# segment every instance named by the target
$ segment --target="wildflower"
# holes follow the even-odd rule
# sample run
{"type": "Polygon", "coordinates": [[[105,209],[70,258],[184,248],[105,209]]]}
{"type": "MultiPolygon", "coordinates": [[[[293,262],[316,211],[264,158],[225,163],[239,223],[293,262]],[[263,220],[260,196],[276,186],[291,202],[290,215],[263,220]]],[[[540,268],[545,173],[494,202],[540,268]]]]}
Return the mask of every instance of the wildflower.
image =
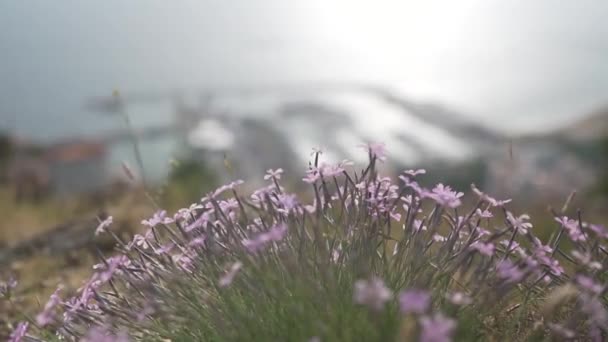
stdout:
{"type": "Polygon", "coordinates": [[[506,204],[510,203],[512,201],[511,199],[503,200],[498,200],[484,193],[478,189],[475,185],[476,184],[471,184],[471,188],[474,193],[480,198],[480,200],[484,201],[491,205],[493,207],[502,207],[506,204]]]}
{"type": "Polygon", "coordinates": [[[194,267],[192,258],[190,257],[185,253],[180,253],[182,254],[177,254],[171,257],[176,265],[185,272],[192,273],[194,267]]]}
{"type": "Polygon", "coordinates": [[[370,280],[359,280],[354,283],[354,299],[355,303],[367,306],[374,310],[379,311],[383,309],[384,305],[392,296],[392,292],[386,287],[381,279],[377,278],[373,278],[370,280]]]}
{"type": "Polygon", "coordinates": [[[579,296],[581,303],[581,309],[589,318],[589,320],[592,325],[596,325],[605,326],[608,319],[608,313],[606,310],[604,305],[601,300],[598,300],[597,296],[592,296],[588,294],[584,293],[579,296]]]}
{"type": "Polygon", "coordinates": [[[414,170],[410,169],[403,172],[404,173],[410,176],[415,177],[418,175],[421,175],[426,174],[426,170],[424,169],[420,169],[414,170]]]}
{"type": "Polygon", "coordinates": [[[17,286],[17,282],[15,278],[11,277],[10,277],[8,281],[4,282],[0,282],[0,298],[6,297],[10,297],[11,290],[15,288],[17,286]]]}
{"type": "Polygon", "coordinates": [[[416,218],[413,223],[413,227],[416,232],[422,231],[426,231],[427,229],[428,228],[424,225],[422,220],[417,220],[416,218]]]}
{"type": "Polygon", "coordinates": [[[234,278],[243,265],[239,260],[231,265],[229,269],[219,280],[219,286],[221,287],[225,287],[229,286],[232,282],[234,278]]]}
{"type": "Polygon", "coordinates": [[[486,243],[478,241],[477,241],[473,243],[472,243],[469,248],[476,250],[482,255],[487,256],[492,256],[494,253],[495,249],[495,245],[492,243],[486,243]]]}
{"type": "Polygon", "coordinates": [[[296,208],[298,203],[297,200],[297,196],[293,194],[280,194],[277,196],[279,202],[282,206],[284,211],[288,212],[296,208]]]}
{"type": "Polygon", "coordinates": [[[112,332],[108,331],[106,327],[95,326],[89,330],[86,336],[82,341],[85,342],[128,342],[129,340],[128,336],[123,332],[119,333],[115,336],[112,332]]]}
{"type": "Polygon", "coordinates": [[[96,236],[106,231],[106,230],[113,222],[113,218],[112,216],[108,216],[105,220],[101,221],[95,230],[95,234],[96,236]]]}
{"type": "Polygon", "coordinates": [[[497,275],[501,278],[507,283],[517,283],[524,279],[525,273],[521,270],[520,270],[518,266],[508,259],[505,259],[498,263],[496,267],[497,275]]]}
{"type": "Polygon", "coordinates": [[[475,212],[478,217],[481,218],[492,218],[494,215],[488,210],[484,210],[482,211],[481,209],[477,208],[475,212]]]}
{"type": "Polygon", "coordinates": [[[283,174],[283,169],[281,168],[275,169],[277,170],[269,169],[267,171],[265,176],[264,174],[264,180],[277,179],[281,179],[281,174],[283,174]]]}
{"type": "Polygon", "coordinates": [[[202,235],[204,236],[199,236],[191,240],[188,244],[188,246],[193,247],[202,246],[205,244],[206,240],[206,236],[202,235]]]}
{"type": "Polygon", "coordinates": [[[421,314],[425,312],[429,309],[430,305],[431,297],[427,291],[414,289],[412,290],[402,291],[399,295],[399,304],[401,312],[404,314],[410,313],[421,314]]]}
{"type": "Polygon", "coordinates": [[[590,253],[581,253],[581,252],[577,250],[573,250],[571,253],[574,259],[578,261],[584,266],[594,270],[601,270],[602,268],[602,264],[596,261],[592,260],[592,257],[590,253]]]}
{"type": "Polygon", "coordinates": [[[461,205],[461,201],[460,199],[464,194],[460,192],[453,191],[450,186],[445,186],[439,182],[434,189],[430,192],[426,191],[424,197],[428,197],[432,199],[440,205],[451,208],[455,208],[461,205]]]}
{"type": "Polygon", "coordinates": [[[472,303],[472,298],[471,298],[464,293],[460,292],[455,292],[448,294],[446,297],[452,304],[461,306],[468,305],[472,303]]]}
{"type": "Polygon", "coordinates": [[[595,282],[593,279],[587,276],[583,275],[578,275],[576,278],[576,283],[583,289],[595,294],[599,294],[604,291],[604,286],[595,282]]]}
{"type": "Polygon", "coordinates": [[[139,234],[134,235],[133,240],[126,246],[130,249],[134,245],[135,245],[143,249],[148,249],[150,245],[148,240],[152,237],[152,233],[149,229],[144,236],[139,234]]]}
{"type": "Polygon", "coordinates": [[[54,309],[61,303],[61,299],[58,293],[64,288],[61,286],[59,286],[54,293],[50,296],[49,300],[45,305],[43,309],[36,317],[36,324],[41,327],[43,327],[53,322],[53,317],[54,309]]]}
{"type": "Polygon", "coordinates": [[[513,240],[514,241],[506,240],[507,239],[500,241],[501,246],[502,245],[506,247],[504,248],[511,248],[506,252],[509,253],[514,252],[518,253],[521,257],[525,257],[526,256],[526,252],[524,250],[517,241],[513,240]]]}
{"type": "Polygon", "coordinates": [[[267,232],[262,233],[258,235],[252,239],[246,239],[241,242],[251,253],[255,253],[261,250],[266,247],[269,243],[273,242],[278,242],[282,240],[285,236],[287,232],[288,228],[285,223],[281,223],[276,225],[267,232]]]}
{"type": "Polygon", "coordinates": [[[354,162],[351,161],[347,159],[345,159],[338,163],[338,166],[343,169],[346,167],[350,166],[354,166],[354,162]]]}
{"type": "Polygon", "coordinates": [[[531,220],[530,219],[530,218],[527,214],[523,214],[518,217],[515,217],[511,212],[507,212],[507,219],[512,226],[519,234],[523,234],[524,235],[528,233],[528,230],[532,228],[534,226],[530,223],[525,221],[531,220]]]}
{"type": "Polygon", "coordinates": [[[436,242],[443,242],[447,241],[447,238],[439,234],[435,233],[432,237],[432,239],[436,242]]]}
{"type": "Polygon", "coordinates": [[[167,212],[164,210],[160,210],[155,213],[152,218],[151,218],[147,220],[143,220],[142,219],[141,224],[149,227],[152,228],[160,224],[170,224],[174,222],[175,221],[171,218],[166,216],[167,212]]]}
{"type": "Polygon", "coordinates": [[[371,142],[373,143],[363,144],[358,146],[366,150],[367,150],[371,157],[383,162],[386,161],[387,157],[386,145],[383,143],[375,143],[371,142]]]}
{"type": "Polygon", "coordinates": [[[29,322],[20,322],[10,336],[8,342],[20,342],[26,335],[29,326],[29,322]]]}
{"type": "Polygon", "coordinates": [[[569,339],[571,339],[575,337],[575,333],[571,330],[559,324],[551,323],[547,325],[551,331],[557,335],[562,338],[569,339]]]}
{"type": "Polygon", "coordinates": [[[608,238],[608,231],[604,226],[595,224],[590,224],[589,226],[588,224],[588,229],[592,231],[599,237],[604,238],[608,238]]]}
{"type": "Polygon", "coordinates": [[[312,184],[313,184],[320,179],[320,174],[317,169],[311,169],[306,172],[306,177],[302,179],[305,183],[312,184]]]}
{"type": "Polygon", "coordinates": [[[174,243],[170,242],[163,245],[162,245],[158,248],[153,248],[156,255],[161,255],[169,253],[175,246],[174,243]]]}
{"type": "Polygon", "coordinates": [[[450,318],[445,317],[440,312],[431,317],[422,317],[420,320],[422,331],[420,335],[420,342],[448,342],[452,340],[452,336],[456,328],[456,321],[450,318]]]}

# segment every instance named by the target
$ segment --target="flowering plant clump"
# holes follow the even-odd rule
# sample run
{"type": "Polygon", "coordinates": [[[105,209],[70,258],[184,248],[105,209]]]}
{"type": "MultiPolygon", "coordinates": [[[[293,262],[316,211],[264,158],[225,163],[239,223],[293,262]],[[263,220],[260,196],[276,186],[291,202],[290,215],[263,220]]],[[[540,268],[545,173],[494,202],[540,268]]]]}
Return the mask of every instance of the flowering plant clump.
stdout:
{"type": "MultiPolygon", "coordinates": [[[[64,298],[60,287],[33,321],[17,325],[11,341],[54,339],[93,341],[373,341],[407,340],[434,341],[580,339],[605,340],[608,324],[606,305],[606,242],[608,231],[603,227],[556,214],[556,230],[548,242],[537,238],[527,215],[516,215],[507,209],[508,200],[497,200],[471,186],[478,199],[475,204],[464,210],[463,194],[442,183],[427,190],[415,178],[425,170],[406,170],[397,182],[378,173],[376,164],[388,158],[383,144],[366,144],[370,162],[359,172],[347,160],[335,165],[319,163],[319,150],[314,151],[314,162],[301,178],[310,185],[310,201],[290,193],[280,184],[287,177],[281,169],[267,171],[267,185],[248,196],[239,193],[240,180],[221,187],[194,204],[171,215],[162,210],[142,223],[148,230],[127,243],[117,236],[117,254],[103,257],[95,271],[72,298],[64,298]]],[[[98,227],[97,234],[113,234],[110,218],[98,227]]]]}

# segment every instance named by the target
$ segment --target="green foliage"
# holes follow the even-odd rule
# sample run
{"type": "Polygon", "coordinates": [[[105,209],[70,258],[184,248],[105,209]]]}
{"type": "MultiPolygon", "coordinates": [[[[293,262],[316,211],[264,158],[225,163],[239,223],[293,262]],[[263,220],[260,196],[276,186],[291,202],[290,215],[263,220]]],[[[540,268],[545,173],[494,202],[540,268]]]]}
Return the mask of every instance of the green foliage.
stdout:
{"type": "Polygon", "coordinates": [[[190,203],[194,202],[200,199],[201,195],[213,189],[217,184],[217,177],[210,169],[206,167],[204,163],[192,160],[185,160],[175,162],[168,178],[168,182],[162,197],[163,204],[169,208],[177,204],[190,203]]]}

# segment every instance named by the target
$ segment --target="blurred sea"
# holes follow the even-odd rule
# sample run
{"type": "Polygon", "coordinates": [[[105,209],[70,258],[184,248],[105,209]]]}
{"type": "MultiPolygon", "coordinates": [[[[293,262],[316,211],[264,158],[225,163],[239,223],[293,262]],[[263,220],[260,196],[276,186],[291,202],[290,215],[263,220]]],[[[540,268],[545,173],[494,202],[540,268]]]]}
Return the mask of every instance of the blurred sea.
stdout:
{"type": "MultiPolygon", "coordinates": [[[[124,128],[122,118],[85,110],[83,104],[89,97],[109,94],[116,88],[124,92],[149,92],[229,86],[250,86],[332,81],[376,84],[394,89],[406,98],[436,102],[466,114],[485,125],[509,134],[541,131],[567,124],[608,102],[608,22],[608,1],[587,0],[557,4],[551,0],[516,2],[474,0],[454,2],[432,1],[331,1],[315,0],[295,3],[278,0],[260,1],[165,1],[43,2],[30,3],[11,0],[0,2],[0,128],[43,142],[124,128]]],[[[133,106],[128,112],[136,127],[171,123],[174,108],[168,103],[133,106]]],[[[178,145],[171,138],[142,146],[146,167],[158,178],[166,171],[167,161],[178,145]]],[[[118,146],[112,154],[113,164],[126,159],[132,162],[130,146],[118,146]]],[[[373,120],[374,108],[367,108],[369,114],[360,120],[373,120]]]]}

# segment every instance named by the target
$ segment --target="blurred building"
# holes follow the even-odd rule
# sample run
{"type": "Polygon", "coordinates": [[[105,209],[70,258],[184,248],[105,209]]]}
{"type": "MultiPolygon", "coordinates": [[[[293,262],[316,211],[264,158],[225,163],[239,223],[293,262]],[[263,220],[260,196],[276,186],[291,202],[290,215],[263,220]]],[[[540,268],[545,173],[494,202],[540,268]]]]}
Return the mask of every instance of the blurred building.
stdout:
{"type": "Polygon", "coordinates": [[[75,141],[53,145],[47,150],[44,156],[48,169],[49,177],[49,185],[51,190],[54,194],[61,195],[84,193],[99,191],[108,184],[108,177],[106,161],[108,152],[106,146],[101,143],[90,141],[75,141]]]}

